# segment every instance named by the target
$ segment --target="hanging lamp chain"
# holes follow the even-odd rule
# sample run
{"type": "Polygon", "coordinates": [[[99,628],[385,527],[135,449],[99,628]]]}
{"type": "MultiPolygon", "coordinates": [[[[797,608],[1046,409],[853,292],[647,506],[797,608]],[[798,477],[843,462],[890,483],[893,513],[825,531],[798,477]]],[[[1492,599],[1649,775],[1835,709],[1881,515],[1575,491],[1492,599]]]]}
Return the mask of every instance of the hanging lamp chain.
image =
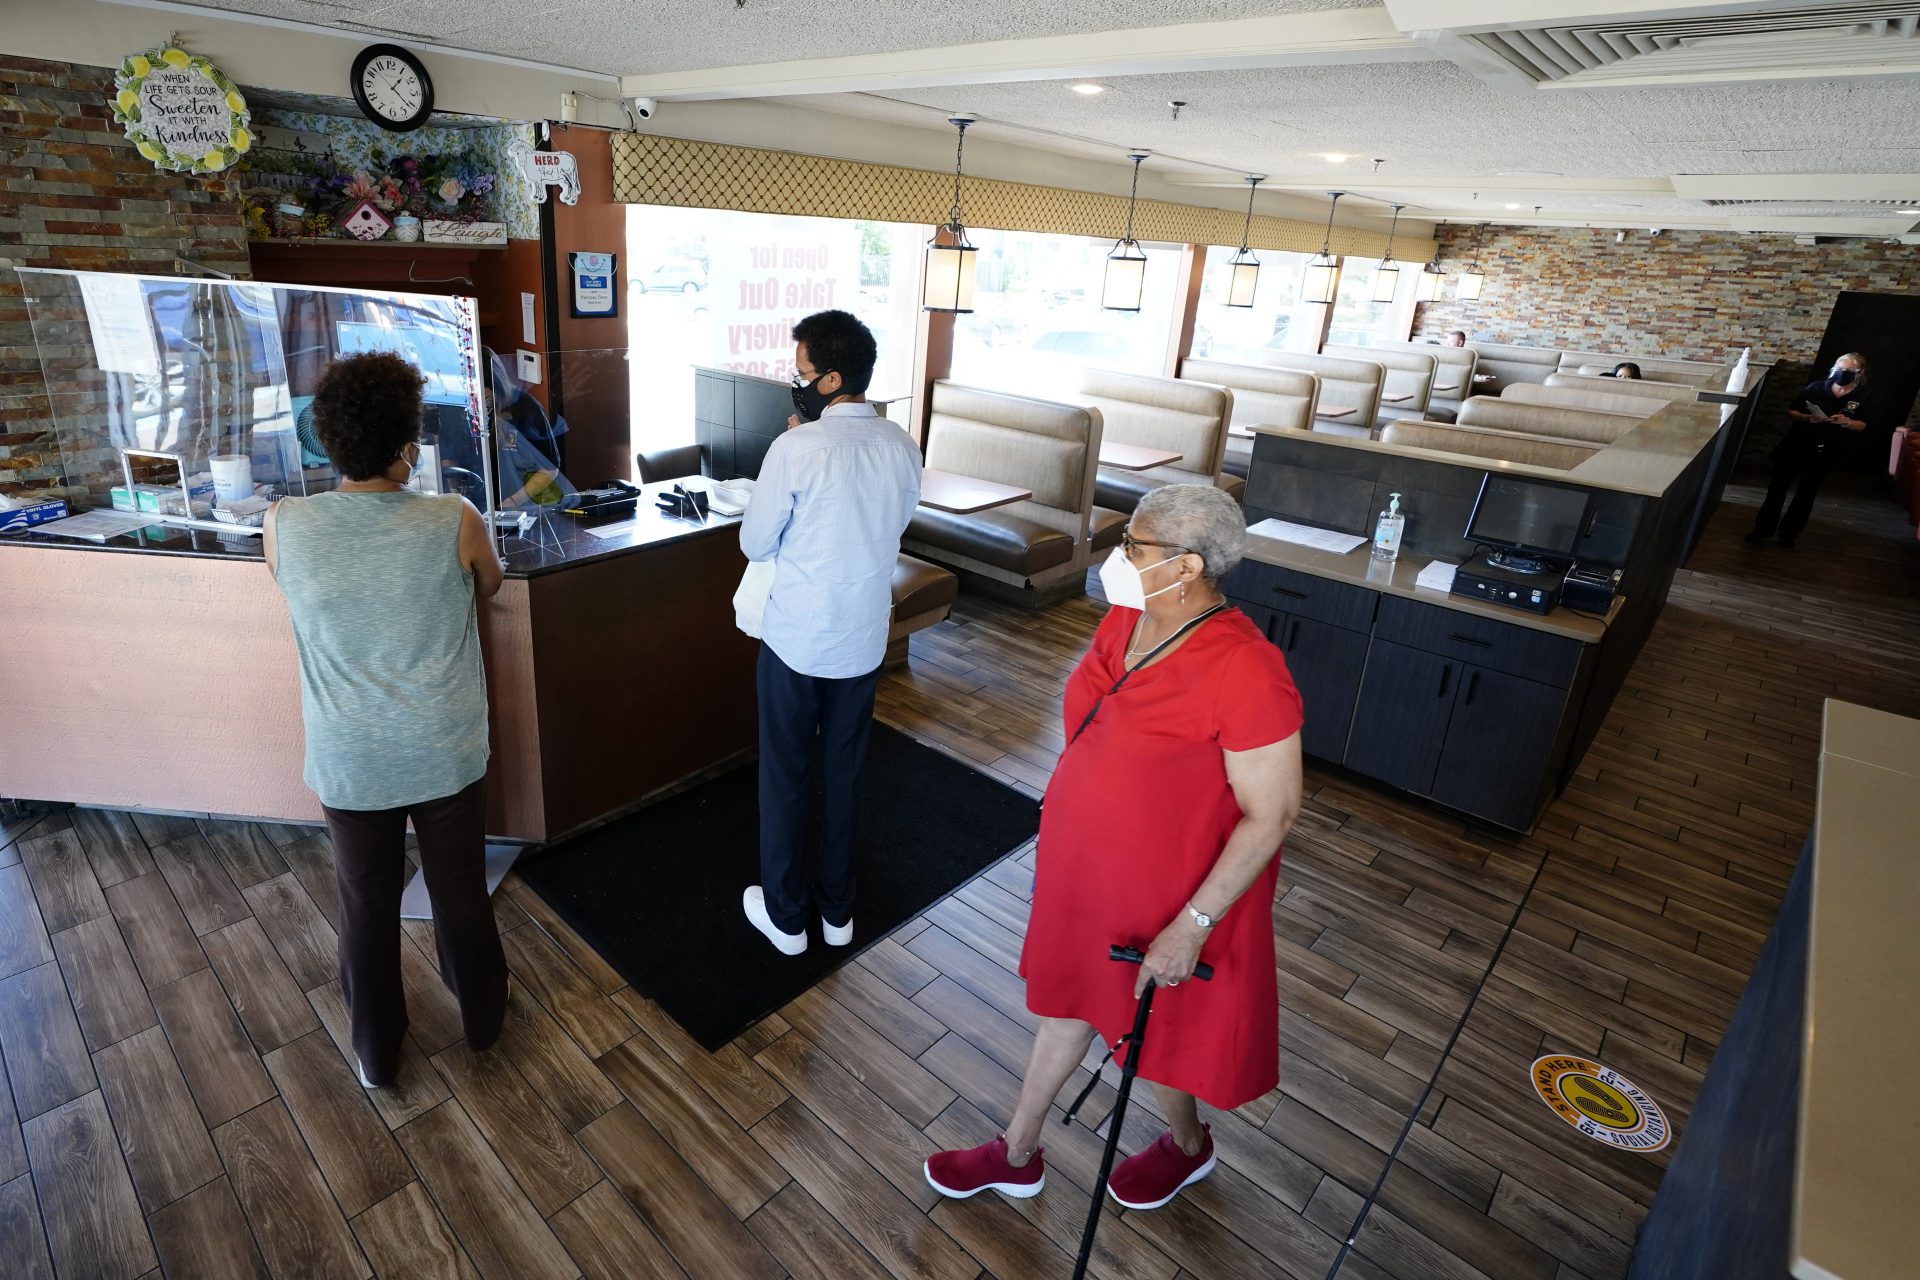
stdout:
{"type": "Polygon", "coordinates": [[[1400,212],[1405,206],[1401,204],[1392,205],[1393,213],[1390,227],[1389,240],[1384,261],[1391,262],[1393,244],[1397,231],[1397,220],[1400,212]]]}
{"type": "Polygon", "coordinates": [[[1122,242],[1130,244],[1134,242],[1134,216],[1141,165],[1146,157],[1144,153],[1132,153],[1134,167],[1125,234],[1122,242]]]}
{"type": "Polygon", "coordinates": [[[962,226],[961,189],[964,146],[964,139],[968,121],[955,121],[957,132],[956,159],[953,197],[949,219],[949,229],[959,230],[962,226]]]}
{"type": "Polygon", "coordinates": [[[1249,175],[1247,179],[1249,187],[1249,198],[1245,222],[1243,226],[1243,236],[1240,248],[1242,253],[1248,252],[1250,247],[1250,226],[1258,184],[1263,178],[1249,175]]]}
{"type": "Polygon", "coordinates": [[[1334,191],[1328,193],[1331,198],[1328,222],[1323,240],[1323,248],[1320,256],[1331,259],[1330,236],[1338,201],[1345,192],[1334,191]]]}

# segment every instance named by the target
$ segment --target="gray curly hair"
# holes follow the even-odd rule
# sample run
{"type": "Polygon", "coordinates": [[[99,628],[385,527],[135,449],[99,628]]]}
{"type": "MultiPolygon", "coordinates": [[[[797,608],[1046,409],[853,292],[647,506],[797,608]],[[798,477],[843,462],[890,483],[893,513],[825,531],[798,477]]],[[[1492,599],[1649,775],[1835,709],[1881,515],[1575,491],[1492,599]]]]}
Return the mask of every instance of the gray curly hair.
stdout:
{"type": "Polygon", "coordinates": [[[1215,585],[1240,564],[1246,545],[1246,530],[1242,509],[1229,494],[1211,484],[1172,484],[1151,491],[1139,501],[1129,526],[1154,540],[1179,546],[1203,558],[1203,578],[1215,585]]]}

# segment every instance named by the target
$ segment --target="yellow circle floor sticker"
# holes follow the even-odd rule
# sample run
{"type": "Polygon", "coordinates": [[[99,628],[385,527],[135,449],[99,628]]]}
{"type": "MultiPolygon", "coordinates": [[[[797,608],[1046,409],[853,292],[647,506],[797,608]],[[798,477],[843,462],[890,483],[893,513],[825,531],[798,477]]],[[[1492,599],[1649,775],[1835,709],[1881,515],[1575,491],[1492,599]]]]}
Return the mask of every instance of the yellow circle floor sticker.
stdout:
{"type": "Polygon", "coordinates": [[[1532,1063],[1531,1081],[1542,1100],[1573,1127],[1592,1139],[1627,1150],[1650,1152],[1665,1148],[1671,1139],[1671,1129],[1660,1105],[1631,1081],[1611,1069],[1587,1059],[1566,1055],[1547,1055],[1532,1063]]]}

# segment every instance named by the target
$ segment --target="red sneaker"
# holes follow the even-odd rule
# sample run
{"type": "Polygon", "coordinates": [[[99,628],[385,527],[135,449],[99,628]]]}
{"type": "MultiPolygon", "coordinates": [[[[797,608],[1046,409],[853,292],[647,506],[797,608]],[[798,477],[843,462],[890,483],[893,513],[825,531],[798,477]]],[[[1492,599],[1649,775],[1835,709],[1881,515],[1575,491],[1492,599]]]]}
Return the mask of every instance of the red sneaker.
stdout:
{"type": "Polygon", "coordinates": [[[991,1188],[1013,1198],[1029,1198],[1038,1194],[1045,1185],[1044,1148],[1037,1149],[1024,1166],[1014,1167],[1008,1162],[1006,1141],[1003,1136],[973,1149],[937,1152],[925,1161],[925,1175],[931,1186],[942,1194],[954,1198],[967,1198],[991,1188]]]}
{"type": "Polygon", "coordinates": [[[1169,1203],[1182,1189],[1207,1177],[1215,1169],[1216,1159],[1209,1126],[1203,1126],[1205,1134],[1201,1151],[1191,1156],[1184,1153],[1170,1131],[1161,1135],[1154,1143],[1115,1168],[1108,1182],[1108,1190],[1113,1199],[1127,1208],[1139,1210],[1155,1209],[1169,1203]]]}

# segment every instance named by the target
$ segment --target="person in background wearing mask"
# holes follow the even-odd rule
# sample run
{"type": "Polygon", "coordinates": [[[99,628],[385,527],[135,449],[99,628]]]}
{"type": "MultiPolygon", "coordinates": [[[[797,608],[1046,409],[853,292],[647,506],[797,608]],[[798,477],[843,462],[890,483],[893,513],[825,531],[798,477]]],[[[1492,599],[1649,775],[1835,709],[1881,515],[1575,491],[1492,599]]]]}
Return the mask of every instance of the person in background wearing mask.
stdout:
{"type": "Polygon", "coordinates": [[[1839,356],[1827,376],[1804,387],[1787,415],[1794,421],[1772,454],[1772,469],[1768,491],[1746,543],[1758,546],[1777,533],[1779,545],[1790,550],[1807,523],[1820,486],[1837,459],[1844,442],[1865,429],[1868,401],[1865,358],[1856,352],[1839,356]],[[1782,515],[1788,489],[1798,481],[1791,504],[1782,515]]]}
{"type": "Polygon", "coordinates": [[[1107,1193],[1128,1209],[1156,1209],[1214,1168],[1213,1143],[1195,1100],[1228,1110],[1267,1094],[1278,1082],[1278,1002],[1272,917],[1281,845],[1300,810],[1302,703],[1280,652],[1246,616],[1228,606],[1219,583],[1241,560],[1247,539],[1242,510],[1213,485],[1171,485],[1146,495],[1100,575],[1111,606],[1066,688],[1063,726],[1068,740],[1047,790],[1040,824],[1035,885],[1021,966],[1029,1010],[1040,1018],[1016,1108],[1005,1134],[978,1148],[935,1153],[923,1171],[936,1190],[960,1199],[988,1189],[1025,1199],[1045,1186],[1042,1127],[1057,1092],[1081,1063],[1093,1034],[1113,1044],[1132,1024],[1136,1001],[1149,978],[1160,987],[1139,1073],[1152,1083],[1171,1129],[1113,1170],[1107,1193]],[[1146,952],[1138,969],[1108,959],[1111,943],[1130,943],[1146,952]],[[1201,958],[1214,967],[1212,980],[1187,982],[1201,958]]]}
{"type": "Polygon", "coordinates": [[[1612,370],[1610,376],[1616,379],[1637,380],[1642,380],[1642,373],[1640,368],[1635,362],[1619,362],[1612,370]]]}
{"type": "Polygon", "coordinates": [[[796,369],[792,394],[797,413],[767,454],[740,530],[741,549],[750,562],[773,561],[776,570],[763,612],[758,666],[760,883],[745,890],[742,904],[749,922],[783,954],[798,955],[808,946],[807,921],[817,907],[827,945],[848,946],[853,936],[855,828],[873,707],[891,613],[891,581],[902,536],[918,502],[923,459],[902,428],[877,415],[865,399],[878,354],[872,333],[852,314],[835,310],[812,314],[794,327],[796,369]],[[822,756],[824,823],[817,890],[805,882],[808,757],[817,740],[822,756]]]}
{"type": "Polygon", "coordinates": [[[1464,331],[1454,330],[1448,336],[1444,345],[1456,348],[1464,348],[1467,344],[1467,336],[1464,331]]]}

